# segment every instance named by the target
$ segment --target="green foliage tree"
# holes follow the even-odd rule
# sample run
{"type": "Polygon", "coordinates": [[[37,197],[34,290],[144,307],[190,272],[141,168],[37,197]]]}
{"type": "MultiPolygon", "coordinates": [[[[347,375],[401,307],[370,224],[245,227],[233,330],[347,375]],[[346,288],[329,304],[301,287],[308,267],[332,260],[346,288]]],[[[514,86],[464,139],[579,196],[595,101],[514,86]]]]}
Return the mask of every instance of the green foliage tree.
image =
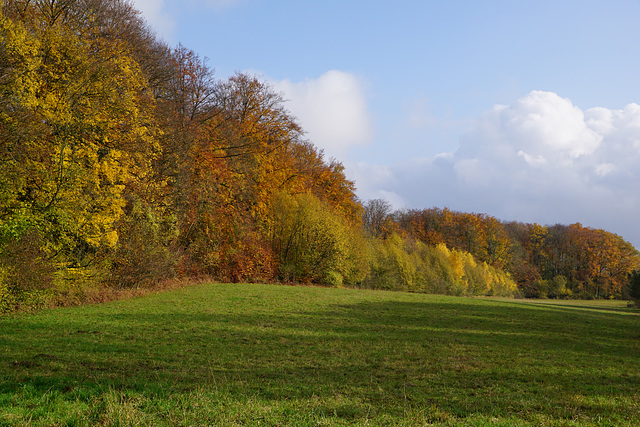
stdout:
{"type": "Polygon", "coordinates": [[[640,306],[640,270],[635,270],[629,274],[629,281],[627,287],[627,291],[630,298],[636,302],[636,306],[640,306]]]}
{"type": "Polygon", "coordinates": [[[364,277],[363,270],[367,264],[362,260],[367,254],[362,250],[365,241],[356,230],[327,204],[311,194],[305,193],[293,196],[286,193],[278,193],[273,201],[270,217],[265,225],[274,253],[278,258],[280,278],[287,281],[325,283],[333,285],[348,284],[356,284],[364,277]]]}

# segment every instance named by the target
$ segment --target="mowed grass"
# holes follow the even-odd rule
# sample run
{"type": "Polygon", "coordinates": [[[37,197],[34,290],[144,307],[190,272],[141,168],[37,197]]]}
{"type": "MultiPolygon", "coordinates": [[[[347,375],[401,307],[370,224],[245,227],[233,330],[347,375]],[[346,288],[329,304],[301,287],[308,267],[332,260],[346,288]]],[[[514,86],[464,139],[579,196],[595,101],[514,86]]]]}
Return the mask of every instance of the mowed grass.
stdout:
{"type": "Polygon", "coordinates": [[[624,302],[536,302],[273,285],[201,285],[132,300],[0,318],[0,425],[68,426],[222,426],[245,425],[267,426],[418,425],[573,425],[640,426],[640,312],[626,308],[624,302]]]}

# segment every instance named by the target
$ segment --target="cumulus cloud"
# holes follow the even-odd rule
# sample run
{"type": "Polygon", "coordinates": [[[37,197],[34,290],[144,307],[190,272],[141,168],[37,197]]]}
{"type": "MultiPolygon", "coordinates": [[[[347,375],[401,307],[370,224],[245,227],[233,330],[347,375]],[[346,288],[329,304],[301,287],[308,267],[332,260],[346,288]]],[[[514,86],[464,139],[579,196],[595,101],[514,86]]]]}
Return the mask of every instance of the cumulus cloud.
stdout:
{"type": "Polygon", "coordinates": [[[275,89],[281,91],[287,100],[287,108],[297,117],[310,140],[325,151],[327,155],[342,159],[351,146],[366,144],[372,140],[373,134],[372,120],[368,108],[363,85],[355,75],[341,71],[333,70],[325,73],[316,79],[309,79],[302,82],[293,82],[285,80],[274,83],[275,89]]]}
{"type": "Polygon", "coordinates": [[[383,165],[372,165],[365,162],[355,162],[347,161],[345,164],[345,171],[347,178],[355,182],[358,187],[358,194],[363,200],[376,199],[383,199],[391,203],[395,209],[400,209],[407,205],[407,200],[395,191],[388,189],[396,186],[398,183],[393,171],[389,166],[383,165]]]}
{"type": "MultiPolygon", "coordinates": [[[[534,91],[510,105],[495,106],[479,119],[473,129],[463,136],[456,151],[432,158],[416,159],[388,168],[389,179],[376,187],[377,192],[387,191],[406,201],[406,207],[421,208],[437,206],[472,212],[485,212],[503,219],[547,224],[580,222],[589,226],[606,229],[621,235],[640,248],[640,228],[637,224],[640,205],[640,105],[631,104],[619,110],[602,108],[580,109],[569,100],[550,92],[534,91]]],[[[361,180],[374,183],[376,178],[369,178],[366,168],[360,168],[361,180]]]]}

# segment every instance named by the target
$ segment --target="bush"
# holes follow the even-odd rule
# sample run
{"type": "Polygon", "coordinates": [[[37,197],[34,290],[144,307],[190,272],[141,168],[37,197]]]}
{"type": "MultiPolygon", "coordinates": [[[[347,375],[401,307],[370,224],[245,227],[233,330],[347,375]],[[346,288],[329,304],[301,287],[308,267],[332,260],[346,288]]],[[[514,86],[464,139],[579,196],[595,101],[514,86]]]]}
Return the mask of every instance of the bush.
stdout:
{"type": "Polygon", "coordinates": [[[46,300],[47,292],[53,285],[53,279],[55,267],[43,247],[43,242],[39,232],[34,227],[17,236],[4,236],[4,244],[0,251],[0,311],[11,311],[21,308],[35,308],[42,305],[46,300]]]}
{"type": "Polygon", "coordinates": [[[343,284],[343,276],[339,273],[335,271],[329,271],[326,275],[325,277],[324,284],[330,287],[341,287],[343,284]]]}
{"type": "Polygon", "coordinates": [[[170,216],[161,216],[138,200],[134,200],[129,204],[126,215],[122,217],[118,227],[119,239],[114,251],[110,253],[109,271],[105,280],[108,285],[123,288],[128,288],[142,286],[173,277],[177,263],[177,253],[172,245],[177,233],[174,225],[175,219],[170,216]]]}
{"type": "Polygon", "coordinates": [[[336,274],[340,275],[345,283],[356,286],[363,279],[367,269],[365,244],[364,239],[345,218],[333,211],[330,206],[311,194],[301,194],[293,196],[282,192],[274,197],[271,208],[271,214],[264,225],[274,255],[278,261],[279,278],[285,281],[323,283],[330,282],[336,284],[338,280],[336,274]]]}
{"type": "Polygon", "coordinates": [[[549,284],[549,291],[548,296],[551,298],[555,298],[560,299],[567,298],[572,296],[571,290],[567,287],[568,281],[566,277],[562,275],[558,275],[553,278],[549,284]]]}
{"type": "Polygon", "coordinates": [[[270,247],[261,240],[260,237],[253,232],[247,230],[241,238],[232,241],[221,251],[216,273],[219,279],[236,283],[243,282],[271,282],[276,275],[274,255],[270,247]]]}
{"type": "Polygon", "coordinates": [[[629,298],[635,301],[636,306],[640,306],[640,271],[636,270],[629,274],[628,291],[629,298]]]}

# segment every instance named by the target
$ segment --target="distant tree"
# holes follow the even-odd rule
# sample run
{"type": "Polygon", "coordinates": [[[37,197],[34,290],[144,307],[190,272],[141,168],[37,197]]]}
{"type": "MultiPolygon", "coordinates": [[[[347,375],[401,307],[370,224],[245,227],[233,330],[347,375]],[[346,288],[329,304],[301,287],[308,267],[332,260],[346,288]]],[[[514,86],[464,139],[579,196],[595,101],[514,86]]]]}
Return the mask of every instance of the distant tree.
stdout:
{"type": "Polygon", "coordinates": [[[392,206],[388,201],[381,199],[371,199],[364,205],[363,222],[364,229],[372,235],[378,237],[385,237],[390,231],[389,226],[390,218],[389,218],[392,211],[392,206]]]}
{"type": "Polygon", "coordinates": [[[484,216],[482,222],[482,226],[484,230],[483,237],[484,237],[483,248],[486,253],[486,258],[483,260],[495,268],[502,269],[508,268],[512,264],[513,252],[513,243],[505,228],[504,224],[494,217],[488,216],[484,216]]]}
{"type": "Polygon", "coordinates": [[[636,306],[640,306],[640,270],[636,270],[629,274],[628,293],[630,298],[634,300],[636,304],[636,306]]]}

